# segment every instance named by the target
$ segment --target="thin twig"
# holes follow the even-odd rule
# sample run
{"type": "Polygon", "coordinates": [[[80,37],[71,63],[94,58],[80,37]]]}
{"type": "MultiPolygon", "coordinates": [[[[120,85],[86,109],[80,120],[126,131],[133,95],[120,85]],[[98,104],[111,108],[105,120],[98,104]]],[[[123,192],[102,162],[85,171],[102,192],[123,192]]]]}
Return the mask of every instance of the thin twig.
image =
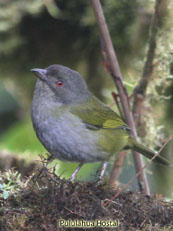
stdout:
{"type": "Polygon", "coordinates": [[[117,156],[111,171],[109,179],[109,182],[108,182],[111,187],[115,185],[115,183],[119,177],[121,173],[122,169],[122,166],[127,153],[126,151],[121,151],[123,152],[119,152],[117,156]]]}
{"type": "Polygon", "coordinates": [[[118,96],[119,97],[115,92],[112,92],[112,97],[113,97],[117,107],[122,118],[124,119],[123,113],[120,106],[119,100],[118,96]]]}
{"type": "MultiPolygon", "coordinates": [[[[102,8],[99,0],[90,0],[93,8],[98,25],[100,31],[100,35],[104,44],[105,49],[106,53],[111,69],[112,73],[111,75],[114,82],[117,88],[120,98],[124,115],[125,119],[127,123],[131,129],[134,137],[137,138],[137,135],[135,125],[132,114],[130,108],[129,100],[128,96],[127,91],[122,81],[123,78],[120,69],[114,49],[112,43],[107,26],[102,8]]],[[[138,177],[138,184],[144,193],[149,195],[150,191],[146,176],[144,172],[139,170],[143,169],[142,168],[143,162],[142,158],[138,153],[134,152],[134,157],[136,172],[140,172],[140,173],[138,177]]]]}

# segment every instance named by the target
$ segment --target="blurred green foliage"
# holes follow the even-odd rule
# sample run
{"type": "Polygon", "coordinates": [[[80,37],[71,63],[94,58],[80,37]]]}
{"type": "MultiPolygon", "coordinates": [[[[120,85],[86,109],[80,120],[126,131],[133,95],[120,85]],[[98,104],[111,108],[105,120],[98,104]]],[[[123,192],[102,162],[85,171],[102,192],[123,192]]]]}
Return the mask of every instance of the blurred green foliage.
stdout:
{"type": "Polygon", "coordinates": [[[28,121],[19,122],[14,125],[8,130],[7,130],[5,134],[1,139],[0,144],[0,148],[2,149],[6,148],[11,151],[16,152],[18,152],[23,153],[21,152],[29,151],[31,154],[38,153],[46,152],[42,145],[41,144],[36,137],[35,133],[32,126],[31,121],[28,120],[28,121]]]}
{"type": "Polygon", "coordinates": [[[0,123],[0,134],[6,130],[6,129],[12,125],[13,121],[17,121],[18,118],[17,113],[19,109],[19,105],[17,101],[14,96],[7,91],[2,84],[1,86],[0,84],[0,121],[4,121],[0,123]]]}
{"type": "MultiPolygon", "coordinates": [[[[1,72],[0,77],[9,77],[18,80],[18,84],[22,87],[28,85],[26,90],[30,93],[33,86],[33,80],[28,73],[31,68],[36,67],[44,67],[54,63],[60,63],[80,70],[88,80],[89,86],[95,93],[98,97],[102,98],[101,90],[107,82],[111,84],[109,79],[105,81],[103,68],[98,37],[98,30],[92,10],[89,1],[78,0],[70,1],[64,1],[60,0],[52,1],[44,5],[43,1],[37,0],[28,2],[20,0],[16,1],[9,0],[3,3],[0,12],[1,23],[0,24],[0,50],[1,72]],[[56,8],[56,11],[52,14],[52,9],[56,8]]],[[[138,14],[139,0],[130,0],[117,1],[111,0],[110,2],[102,1],[105,14],[113,41],[115,47],[118,54],[118,57],[122,66],[129,65],[129,55],[134,55],[132,43],[134,39],[135,34],[131,32],[138,14]]]]}

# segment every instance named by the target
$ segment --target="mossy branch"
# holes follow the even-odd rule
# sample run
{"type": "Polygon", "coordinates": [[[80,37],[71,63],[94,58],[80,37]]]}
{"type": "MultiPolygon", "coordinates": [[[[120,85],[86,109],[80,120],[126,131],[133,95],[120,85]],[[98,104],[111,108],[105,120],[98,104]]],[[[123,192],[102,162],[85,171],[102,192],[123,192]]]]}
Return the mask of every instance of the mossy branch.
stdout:
{"type": "Polygon", "coordinates": [[[158,33],[162,26],[164,22],[165,15],[167,11],[168,5],[168,1],[166,0],[156,0],[155,3],[155,10],[152,21],[151,26],[149,37],[148,46],[148,50],[145,63],[144,65],[143,72],[141,78],[139,82],[134,90],[134,101],[133,112],[136,124],[138,124],[140,120],[143,103],[146,93],[147,88],[152,76],[154,64],[155,53],[157,46],[157,37],[158,33]]]}

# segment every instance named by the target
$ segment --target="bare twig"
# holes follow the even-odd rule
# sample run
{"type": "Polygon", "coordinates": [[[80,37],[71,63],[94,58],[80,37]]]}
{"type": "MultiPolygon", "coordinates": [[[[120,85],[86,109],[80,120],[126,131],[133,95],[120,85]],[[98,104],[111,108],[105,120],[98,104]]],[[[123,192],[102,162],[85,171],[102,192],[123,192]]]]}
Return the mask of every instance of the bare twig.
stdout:
{"type": "Polygon", "coordinates": [[[127,153],[128,152],[123,151],[121,152],[119,152],[117,156],[111,171],[109,179],[109,182],[108,182],[111,187],[115,185],[115,183],[119,177],[121,173],[122,169],[122,166],[127,153]]]}
{"type": "Polygon", "coordinates": [[[113,97],[117,107],[122,118],[124,119],[123,113],[122,112],[119,101],[119,96],[114,92],[112,92],[112,97],[113,97]]]}
{"type": "MultiPolygon", "coordinates": [[[[117,59],[112,43],[107,26],[102,8],[99,0],[91,0],[91,2],[95,15],[99,28],[101,37],[103,41],[108,59],[109,63],[111,67],[112,75],[111,75],[116,86],[118,90],[123,110],[125,119],[127,123],[132,130],[133,136],[137,139],[137,135],[135,126],[132,114],[130,108],[129,101],[126,89],[122,81],[122,76],[117,59]]],[[[150,191],[148,183],[144,171],[141,171],[143,163],[141,156],[138,153],[134,152],[134,157],[136,172],[141,172],[138,176],[138,182],[139,186],[145,194],[150,194],[150,191]]]]}

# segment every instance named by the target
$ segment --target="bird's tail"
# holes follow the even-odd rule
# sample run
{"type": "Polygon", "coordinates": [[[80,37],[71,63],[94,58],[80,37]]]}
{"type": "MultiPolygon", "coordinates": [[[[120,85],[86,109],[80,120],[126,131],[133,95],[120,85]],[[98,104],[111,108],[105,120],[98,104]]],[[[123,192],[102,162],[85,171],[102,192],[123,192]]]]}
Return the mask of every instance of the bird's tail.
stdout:
{"type": "MultiPolygon", "coordinates": [[[[136,151],[142,154],[148,158],[151,159],[156,153],[157,152],[153,151],[141,144],[136,141],[135,140],[133,137],[129,137],[128,142],[128,143],[127,147],[136,151]]],[[[163,157],[159,155],[152,161],[165,165],[170,165],[169,161],[167,160],[163,157]]]]}

